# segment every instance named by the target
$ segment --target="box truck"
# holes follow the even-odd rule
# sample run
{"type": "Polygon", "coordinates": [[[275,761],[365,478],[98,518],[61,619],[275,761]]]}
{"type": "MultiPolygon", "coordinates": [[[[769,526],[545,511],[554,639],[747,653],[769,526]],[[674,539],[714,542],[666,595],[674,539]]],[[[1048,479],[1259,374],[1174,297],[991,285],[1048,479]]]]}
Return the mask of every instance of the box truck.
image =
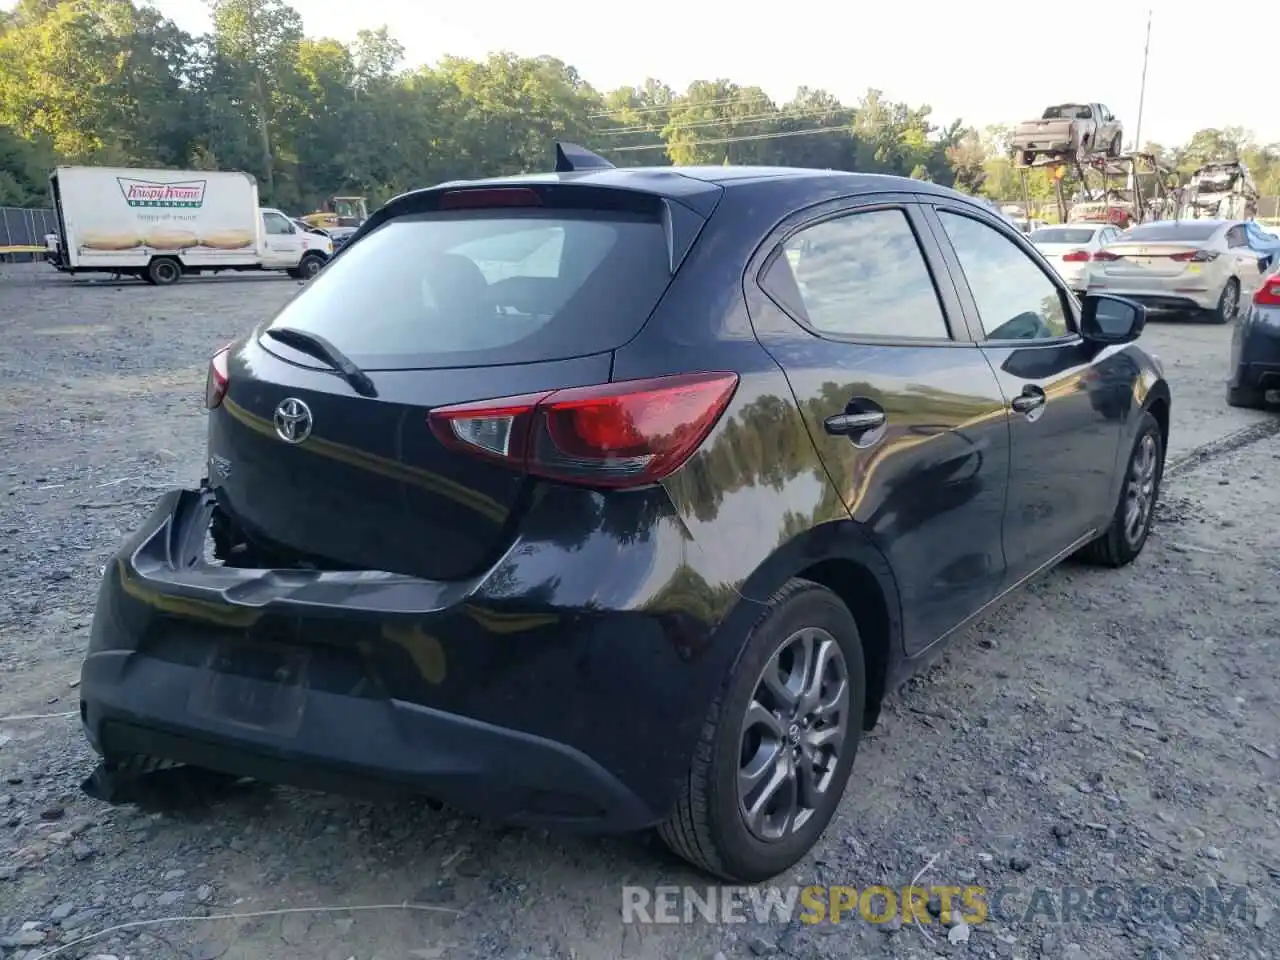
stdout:
{"type": "Polygon", "coordinates": [[[50,177],[59,233],[48,238],[47,260],[58,270],[71,274],[93,272],[136,276],[155,285],[169,285],[188,275],[224,271],[279,270],[303,280],[315,275],[333,253],[332,242],[325,236],[299,230],[282,211],[259,207],[256,180],[247,173],[61,166],[50,177]]]}

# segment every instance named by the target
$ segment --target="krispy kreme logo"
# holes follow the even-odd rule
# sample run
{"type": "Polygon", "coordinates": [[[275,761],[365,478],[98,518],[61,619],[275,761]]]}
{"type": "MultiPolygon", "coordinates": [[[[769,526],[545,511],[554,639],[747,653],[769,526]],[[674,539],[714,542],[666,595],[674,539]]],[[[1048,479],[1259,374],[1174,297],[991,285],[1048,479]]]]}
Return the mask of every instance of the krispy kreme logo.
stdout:
{"type": "Polygon", "coordinates": [[[174,208],[197,209],[202,207],[207,180],[192,180],[172,182],[161,182],[117,177],[118,184],[126,201],[133,208],[174,208]]]}

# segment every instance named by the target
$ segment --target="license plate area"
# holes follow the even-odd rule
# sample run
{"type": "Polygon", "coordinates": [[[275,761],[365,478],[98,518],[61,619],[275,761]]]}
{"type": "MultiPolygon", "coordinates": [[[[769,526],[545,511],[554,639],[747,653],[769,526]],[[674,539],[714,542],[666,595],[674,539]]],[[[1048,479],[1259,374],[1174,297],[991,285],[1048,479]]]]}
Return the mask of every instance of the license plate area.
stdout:
{"type": "Polygon", "coordinates": [[[229,642],[218,645],[205,661],[188,702],[188,711],[194,716],[259,732],[287,738],[295,737],[300,729],[307,700],[309,655],[307,651],[292,648],[242,642],[229,642]]]}

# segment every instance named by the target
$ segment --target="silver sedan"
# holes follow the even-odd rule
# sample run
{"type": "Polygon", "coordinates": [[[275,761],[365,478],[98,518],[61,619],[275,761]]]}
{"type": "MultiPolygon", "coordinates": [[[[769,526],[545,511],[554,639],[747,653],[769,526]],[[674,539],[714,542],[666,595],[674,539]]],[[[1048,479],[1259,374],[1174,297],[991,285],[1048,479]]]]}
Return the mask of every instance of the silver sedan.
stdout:
{"type": "Polygon", "coordinates": [[[1134,226],[1091,256],[1088,273],[1088,293],[1120,295],[1143,303],[1151,313],[1207,313],[1219,323],[1229,322],[1258,287],[1271,258],[1251,245],[1247,225],[1245,221],[1203,220],[1155,221],[1134,226]]]}

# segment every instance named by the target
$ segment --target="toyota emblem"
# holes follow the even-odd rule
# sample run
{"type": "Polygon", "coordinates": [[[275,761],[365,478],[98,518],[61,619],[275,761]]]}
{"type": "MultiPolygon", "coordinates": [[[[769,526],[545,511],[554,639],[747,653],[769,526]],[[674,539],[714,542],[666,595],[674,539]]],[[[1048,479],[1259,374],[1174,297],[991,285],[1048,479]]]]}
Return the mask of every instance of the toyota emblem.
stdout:
{"type": "Polygon", "coordinates": [[[313,422],[310,409],[302,400],[290,397],[280,402],[274,412],[274,425],[278,436],[287,443],[298,444],[306,440],[312,432],[313,422]]]}

